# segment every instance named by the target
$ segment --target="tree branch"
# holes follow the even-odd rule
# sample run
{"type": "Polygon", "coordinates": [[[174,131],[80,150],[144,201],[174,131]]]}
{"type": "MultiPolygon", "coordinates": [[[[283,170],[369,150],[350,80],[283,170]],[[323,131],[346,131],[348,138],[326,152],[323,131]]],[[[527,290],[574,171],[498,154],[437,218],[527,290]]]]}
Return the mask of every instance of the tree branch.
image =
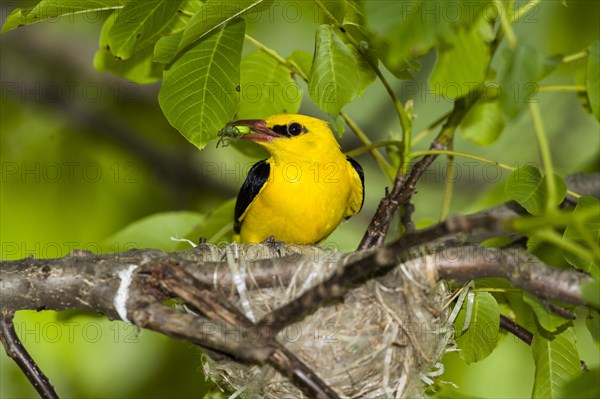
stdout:
{"type": "MultiPolygon", "coordinates": [[[[374,216],[371,221],[357,249],[362,250],[383,245],[386,236],[394,214],[399,208],[410,201],[415,192],[416,184],[422,175],[433,162],[437,158],[437,154],[431,154],[423,157],[413,165],[408,175],[404,175],[402,165],[399,167],[392,190],[385,195],[380,202],[374,216]]],[[[460,122],[474,101],[472,101],[467,104],[465,100],[456,100],[454,108],[440,132],[430,146],[430,150],[440,150],[445,149],[448,144],[452,139],[454,133],[460,122]]],[[[405,222],[410,223],[405,217],[405,222]]]]}
{"type": "MultiPolygon", "coordinates": [[[[100,255],[85,251],[74,251],[65,257],[56,259],[27,259],[0,262],[0,280],[1,310],[4,316],[2,335],[10,355],[18,348],[18,337],[10,332],[10,315],[17,310],[54,310],[81,309],[105,314],[112,319],[128,319],[136,325],[192,342],[212,351],[247,363],[270,364],[312,397],[335,398],[337,394],[308,367],[274,338],[278,331],[324,306],[343,299],[351,289],[372,279],[382,277],[400,264],[412,266],[426,277],[426,281],[454,280],[460,283],[480,278],[497,277],[506,279],[514,285],[543,299],[583,305],[581,287],[592,280],[588,275],[574,270],[565,270],[548,267],[523,249],[515,248],[502,249],[484,248],[468,244],[512,231],[512,221],[523,211],[515,204],[509,203],[471,215],[451,218],[429,228],[407,233],[404,237],[378,248],[349,254],[307,246],[284,246],[275,250],[269,246],[252,244],[221,247],[202,245],[190,250],[170,253],[147,249],[100,255]],[[257,288],[276,287],[291,281],[301,264],[318,265],[332,272],[322,282],[307,289],[286,304],[268,313],[255,323],[226,299],[238,296],[236,279],[240,278],[229,266],[226,254],[233,250],[241,254],[247,272],[244,276],[246,285],[257,288]],[[185,313],[161,304],[164,299],[177,296],[201,314],[185,313]],[[214,331],[235,331],[252,329],[258,333],[260,339],[231,339],[227,333],[214,335],[214,331]]],[[[31,382],[51,392],[52,386],[28,372],[31,382]]],[[[36,368],[33,360],[17,360],[21,367],[36,368]]],[[[518,330],[505,323],[508,330],[524,339],[518,330]]]]}

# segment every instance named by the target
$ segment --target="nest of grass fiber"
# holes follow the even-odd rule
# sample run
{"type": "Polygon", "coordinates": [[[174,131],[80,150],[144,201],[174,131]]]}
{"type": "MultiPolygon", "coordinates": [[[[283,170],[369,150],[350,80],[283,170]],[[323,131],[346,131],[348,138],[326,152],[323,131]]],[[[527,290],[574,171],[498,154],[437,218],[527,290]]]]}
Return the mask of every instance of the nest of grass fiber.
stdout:
{"type": "MultiPolygon", "coordinates": [[[[423,263],[410,262],[398,266],[384,276],[372,280],[351,290],[342,301],[324,306],[311,315],[279,332],[276,339],[307,365],[343,398],[397,398],[422,396],[424,381],[431,381],[429,376],[438,375],[432,371],[444,352],[452,336],[452,327],[447,323],[448,315],[442,308],[449,295],[444,285],[436,282],[423,263]]],[[[268,245],[256,244],[234,245],[213,248],[214,260],[226,258],[237,285],[215,287],[252,320],[256,321],[273,310],[289,302],[311,287],[327,278],[338,268],[361,257],[361,253],[345,254],[333,250],[307,246],[286,246],[278,252],[268,245]],[[290,255],[299,254],[296,270],[291,279],[266,289],[240,282],[252,280],[252,271],[244,261],[290,255]]],[[[208,376],[225,390],[246,398],[305,398],[304,394],[287,379],[270,366],[240,364],[232,360],[217,360],[207,359],[204,368],[208,376]]]]}

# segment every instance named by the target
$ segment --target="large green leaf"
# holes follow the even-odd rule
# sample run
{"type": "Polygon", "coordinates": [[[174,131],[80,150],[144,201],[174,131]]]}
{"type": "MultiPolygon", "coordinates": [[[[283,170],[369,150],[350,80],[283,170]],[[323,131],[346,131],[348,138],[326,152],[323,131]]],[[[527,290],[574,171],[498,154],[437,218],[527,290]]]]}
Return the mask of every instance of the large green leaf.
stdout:
{"type": "Polygon", "coordinates": [[[152,47],[150,46],[137,52],[130,58],[126,60],[118,60],[111,52],[108,45],[108,37],[114,23],[117,15],[114,13],[105,20],[100,36],[100,48],[96,53],[93,61],[95,69],[101,72],[110,72],[134,82],[142,84],[152,83],[157,81],[162,77],[163,65],[152,62],[152,47]]]}
{"type": "Polygon", "coordinates": [[[600,41],[595,41],[589,48],[589,54],[587,66],[586,81],[586,88],[590,106],[597,120],[600,122],[600,41]]]}
{"type": "Polygon", "coordinates": [[[490,50],[489,46],[480,35],[476,25],[469,28],[458,28],[455,33],[449,37],[448,41],[437,47],[437,60],[433,71],[429,79],[429,84],[432,90],[450,99],[454,99],[466,96],[479,87],[485,78],[490,58],[490,50]]]}
{"type": "Polygon", "coordinates": [[[481,28],[481,15],[484,10],[488,13],[491,8],[488,1],[476,1],[464,0],[448,2],[444,0],[409,0],[405,1],[368,1],[364,3],[367,25],[375,34],[372,44],[384,65],[399,79],[406,79],[411,78],[411,71],[419,70],[420,66],[416,59],[428,53],[436,44],[440,44],[453,34],[451,27],[470,30],[472,25],[477,25],[481,28]]]}
{"type": "Polygon", "coordinates": [[[108,36],[108,43],[111,53],[117,57],[124,60],[130,58],[136,49],[139,49],[158,40],[158,34],[164,29],[167,24],[176,14],[182,0],[147,0],[140,2],[129,2],[117,16],[113,26],[108,36]]]}
{"type": "Polygon", "coordinates": [[[346,40],[349,49],[356,61],[359,75],[359,85],[358,94],[362,96],[363,90],[375,81],[376,74],[371,65],[377,66],[379,61],[372,45],[372,38],[373,34],[365,25],[365,20],[363,6],[363,2],[358,0],[345,0],[340,2],[343,6],[339,7],[344,10],[344,15],[342,19],[338,19],[338,23],[342,23],[345,34],[342,38],[346,39],[346,35],[352,38],[358,44],[358,48],[353,45],[350,40],[346,40]]]}
{"type": "MultiPolygon", "coordinates": [[[[508,178],[505,185],[505,192],[511,199],[515,200],[528,211],[531,215],[539,215],[543,213],[547,200],[546,176],[542,177],[540,171],[535,166],[526,165],[515,170],[508,178]]],[[[564,180],[558,176],[554,175],[556,191],[556,203],[550,205],[557,205],[562,202],[566,194],[567,188],[564,180]]]]}
{"type": "Polygon", "coordinates": [[[314,58],[309,77],[309,94],[317,106],[324,111],[331,114],[337,114],[347,104],[354,99],[358,91],[359,79],[356,61],[346,46],[336,35],[331,25],[321,25],[317,30],[314,58]]]}
{"type": "Polygon", "coordinates": [[[435,12],[429,14],[424,11],[430,7],[434,9],[441,6],[441,2],[425,0],[415,1],[389,1],[365,2],[365,12],[368,27],[374,31],[376,35],[372,43],[379,57],[387,69],[400,79],[412,79],[411,71],[417,70],[421,67],[413,60],[425,54],[435,45],[438,32],[447,28],[447,20],[438,16],[437,21],[434,16],[435,12]]]}
{"type": "Polygon", "coordinates": [[[241,52],[245,29],[245,22],[240,20],[213,32],[181,55],[164,73],[163,81],[158,97],[160,105],[169,122],[176,128],[191,142],[199,148],[203,148],[209,140],[216,138],[219,131],[234,116],[237,106],[238,88],[240,81],[240,68],[241,52]]]}
{"type": "Polygon", "coordinates": [[[557,57],[551,57],[545,58],[533,47],[527,44],[519,44],[514,50],[506,49],[504,54],[505,58],[504,67],[500,77],[501,92],[500,101],[505,113],[510,117],[516,117],[528,103],[536,101],[535,96],[537,92],[538,88],[537,82],[551,72],[559,63],[557,57]]]}
{"type": "Polygon", "coordinates": [[[263,119],[274,114],[289,113],[298,113],[302,97],[302,93],[287,68],[262,51],[258,50],[244,56],[241,63],[241,84],[240,99],[236,119],[263,119]]]}
{"type": "Polygon", "coordinates": [[[71,16],[74,14],[85,12],[94,12],[98,11],[123,8],[129,0],[43,0],[31,8],[17,8],[13,10],[6,20],[2,29],[2,33],[18,27],[50,19],[55,19],[62,16],[71,16]]]}
{"type": "Polygon", "coordinates": [[[591,274],[596,278],[600,278],[600,266],[598,263],[598,259],[594,257],[594,252],[600,245],[600,202],[597,198],[584,196],[580,198],[576,207],[573,213],[573,219],[567,226],[564,233],[564,238],[571,240],[584,246],[588,246],[590,255],[589,257],[584,257],[565,251],[564,255],[566,260],[575,267],[591,274]],[[585,212],[594,211],[583,222],[578,216],[585,212]]]}
{"type": "Polygon", "coordinates": [[[535,377],[533,389],[532,398],[551,399],[560,397],[559,393],[565,383],[571,380],[580,374],[580,361],[575,342],[576,338],[573,328],[568,328],[559,334],[555,334],[547,337],[539,333],[535,334],[531,346],[532,351],[535,363],[535,377]]]}
{"type": "Polygon", "coordinates": [[[106,240],[102,248],[107,248],[123,250],[134,248],[150,248],[159,249],[165,251],[172,251],[176,249],[180,246],[179,242],[171,240],[171,237],[183,238],[189,235],[204,219],[204,215],[192,212],[168,212],[155,214],[136,221],[132,223],[106,240]]]}
{"type": "Polygon", "coordinates": [[[504,128],[505,124],[500,106],[497,101],[489,102],[491,101],[480,100],[471,107],[459,125],[463,137],[472,142],[479,145],[488,145],[496,141],[504,128]]]}
{"type": "Polygon", "coordinates": [[[495,299],[490,293],[484,292],[471,292],[467,295],[472,296],[472,305],[470,318],[467,320],[468,306],[466,302],[459,312],[454,323],[457,333],[455,338],[459,348],[459,356],[468,363],[477,362],[487,357],[495,347],[498,341],[499,321],[500,315],[498,305],[495,299]],[[466,321],[469,327],[464,331],[466,321]]]}
{"type": "Polygon", "coordinates": [[[190,20],[188,25],[183,34],[182,38],[177,51],[181,51],[186,47],[195,42],[226,23],[250,12],[260,10],[269,6],[272,1],[258,0],[237,0],[234,2],[228,3],[221,0],[207,0],[190,20]]]}
{"type": "Polygon", "coordinates": [[[557,397],[559,398],[580,399],[596,399],[600,397],[600,370],[597,366],[581,373],[576,377],[560,387],[557,397]]]}

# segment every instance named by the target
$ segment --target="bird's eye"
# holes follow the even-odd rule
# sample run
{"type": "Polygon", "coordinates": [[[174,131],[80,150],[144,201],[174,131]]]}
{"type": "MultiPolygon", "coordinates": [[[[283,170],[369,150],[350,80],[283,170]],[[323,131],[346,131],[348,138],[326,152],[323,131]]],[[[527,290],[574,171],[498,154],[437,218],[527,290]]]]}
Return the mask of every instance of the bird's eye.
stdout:
{"type": "Polygon", "coordinates": [[[288,134],[291,136],[296,136],[300,134],[303,130],[302,126],[298,123],[293,123],[288,126],[288,134]]]}

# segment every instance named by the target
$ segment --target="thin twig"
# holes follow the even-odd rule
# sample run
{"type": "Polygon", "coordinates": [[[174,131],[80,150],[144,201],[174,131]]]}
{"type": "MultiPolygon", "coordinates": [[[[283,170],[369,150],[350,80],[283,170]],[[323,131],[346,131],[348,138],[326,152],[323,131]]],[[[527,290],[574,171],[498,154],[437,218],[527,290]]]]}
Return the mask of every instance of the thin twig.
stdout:
{"type": "Polygon", "coordinates": [[[44,399],[57,399],[59,398],[50,382],[44,373],[39,368],[22,344],[15,330],[13,320],[14,312],[3,309],[1,313],[0,328],[0,341],[3,345],[8,356],[14,360],[38,393],[44,399]]]}
{"type": "Polygon", "coordinates": [[[501,314],[500,317],[500,328],[501,328],[512,334],[521,340],[528,345],[531,345],[533,338],[533,334],[510,318],[506,316],[501,314]]]}

